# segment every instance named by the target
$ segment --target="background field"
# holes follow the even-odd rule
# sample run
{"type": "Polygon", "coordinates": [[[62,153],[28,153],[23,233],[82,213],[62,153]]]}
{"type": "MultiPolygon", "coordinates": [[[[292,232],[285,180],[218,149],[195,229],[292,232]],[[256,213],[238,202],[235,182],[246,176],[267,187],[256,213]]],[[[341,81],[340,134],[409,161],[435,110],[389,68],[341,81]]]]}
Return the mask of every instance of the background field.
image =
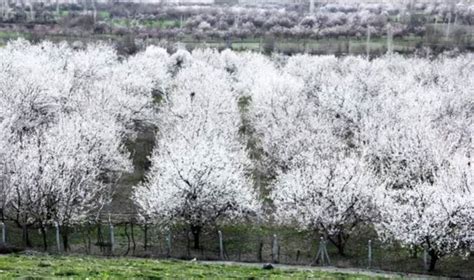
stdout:
{"type": "MultiPolygon", "coordinates": [[[[325,55],[363,55],[367,54],[367,44],[366,39],[346,37],[336,38],[308,39],[286,39],[262,37],[248,38],[242,40],[238,39],[233,40],[230,44],[224,40],[216,39],[209,39],[197,40],[189,36],[181,38],[172,38],[166,41],[154,38],[149,38],[145,40],[139,40],[140,47],[144,47],[150,45],[159,45],[165,47],[177,43],[184,45],[189,50],[208,47],[220,49],[229,48],[236,51],[245,51],[268,52],[270,48],[274,51],[287,54],[301,53],[305,53],[325,55]]],[[[428,47],[435,50],[447,50],[456,48],[460,43],[454,39],[447,39],[442,37],[437,39],[417,36],[408,36],[410,37],[396,38],[393,41],[393,51],[399,53],[406,54],[410,54],[423,47],[428,47]]],[[[120,42],[130,39],[126,36],[110,34],[90,34],[85,36],[43,35],[40,39],[56,42],[66,41],[72,44],[77,41],[84,43],[99,42],[103,42],[119,44],[120,42]]],[[[4,45],[9,41],[19,38],[23,38],[34,41],[39,39],[38,35],[33,33],[4,31],[0,31],[0,47],[4,45]]],[[[387,37],[373,38],[369,43],[370,53],[371,56],[379,56],[387,53],[387,37]]],[[[462,43],[465,48],[471,49],[473,46],[472,40],[463,39],[462,43]]],[[[162,24],[160,23],[149,23],[152,24],[162,24]]]]}

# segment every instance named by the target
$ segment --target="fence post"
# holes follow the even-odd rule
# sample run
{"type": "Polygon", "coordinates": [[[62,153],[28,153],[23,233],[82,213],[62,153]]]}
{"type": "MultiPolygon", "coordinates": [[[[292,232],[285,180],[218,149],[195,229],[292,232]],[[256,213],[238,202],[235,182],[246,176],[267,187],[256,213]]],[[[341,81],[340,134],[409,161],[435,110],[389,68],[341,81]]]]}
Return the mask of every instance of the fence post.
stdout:
{"type": "Polygon", "coordinates": [[[371,61],[370,60],[370,55],[371,47],[370,49],[371,33],[371,29],[370,31],[371,26],[369,26],[371,25],[367,26],[367,33],[366,50],[367,60],[371,61]]]}
{"type": "Polygon", "coordinates": [[[0,222],[1,227],[2,231],[1,240],[1,244],[6,244],[6,225],[2,222],[0,222]]]}
{"type": "Polygon", "coordinates": [[[220,255],[220,259],[223,260],[224,260],[224,252],[223,237],[222,233],[219,229],[218,233],[219,237],[219,243],[220,255]]]}
{"type": "Polygon", "coordinates": [[[320,237],[320,241],[318,253],[318,259],[319,257],[321,261],[321,265],[324,265],[325,254],[324,253],[325,248],[324,243],[324,238],[322,237],[320,237]]]}
{"type": "Polygon", "coordinates": [[[111,254],[115,253],[114,252],[115,242],[114,230],[114,227],[112,223],[111,222],[109,226],[110,230],[109,229],[110,237],[110,245],[111,247],[110,246],[111,254]]]}
{"type": "Polygon", "coordinates": [[[171,231],[169,231],[167,237],[166,236],[167,248],[167,256],[168,258],[171,257],[171,252],[172,238],[171,231]]]}
{"type": "Polygon", "coordinates": [[[368,243],[368,267],[371,268],[372,260],[372,240],[369,240],[368,243]]]}
{"type": "Polygon", "coordinates": [[[319,244],[317,253],[314,259],[311,263],[311,265],[315,265],[319,260],[321,256],[322,248],[322,237],[320,238],[320,242],[319,244]]]}
{"type": "Polygon", "coordinates": [[[54,222],[54,224],[56,232],[56,238],[57,250],[59,254],[61,251],[60,235],[60,231],[58,222],[54,222]]]}
{"type": "Polygon", "coordinates": [[[311,264],[312,265],[316,264],[319,261],[321,261],[321,265],[324,265],[326,261],[329,266],[330,264],[330,259],[327,251],[326,242],[323,237],[320,237],[320,241],[318,249],[318,251],[315,258],[314,259],[311,264]]]}
{"type": "Polygon", "coordinates": [[[276,234],[273,235],[272,250],[272,258],[273,263],[278,263],[279,255],[278,257],[279,253],[278,239],[276,234]]]}
{"type": "Polygon", "coordinates": [[[326,258],[327,264],[330,265],[330,260],[327,250],[327,241],[323,239],[322,238],[323,246],[323,263],[324,261],[324,255],[326,258]]]}

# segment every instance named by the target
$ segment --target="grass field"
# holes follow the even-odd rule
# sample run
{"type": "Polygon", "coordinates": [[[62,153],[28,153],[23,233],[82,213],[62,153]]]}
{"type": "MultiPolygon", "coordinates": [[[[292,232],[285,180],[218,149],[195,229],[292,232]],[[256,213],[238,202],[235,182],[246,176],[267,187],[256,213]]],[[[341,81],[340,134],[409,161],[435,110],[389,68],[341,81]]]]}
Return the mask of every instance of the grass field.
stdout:
{"type": "Polygon", "coordinates": [[[356,274],[333,273],[318,271],[287,269],[264,270],[256,267],[231,265],[218,265],[179,261],[165,261],[123,258],[98,258],[74,256],[63,257],[53,256],[33,256],[12,255],[8,256],[0,256],[0,279],[7,279],[17,278],[28,279],[58,278],[77,279],[198,279],[202,278],[209,279],[384,279],[380,277],[372,277],[356,274]]]}
{"type": "MultiPolygon", "coordinates": [[[[168,231],[152,225],[148,226],[147,249],[144,248],[144,228],[134,224],[134,241],[130,240],[131,228],[122,224],[116,224],[114,228],[114,236],[115,244],[113,254],[105,248],[100,248],[97,225],[71,228],[69,238],[71,248],[69,252],[73,255],[85,255],[98,257],[119,256],[154,258],[164,259],[166,258],[188,260],[195,258],[202,260],[220,260],[219,251],[219,244],[216,229],[210,229],[201,235],[201,249],[197,250],[188,248],[187,231],[181,226],[177,226],[168,231]],[[168,252],[167,238],[171,232],[171,248],[168,252]]],[[[278,261],[283,264],[306,266],[313,261],[319,245],[319,234],[312,232],[297,231],[291,228],[277,227],[262,227],[239,224],[218,227],[223,234],[223,243],[225,250],[225,260],[240,262],[271,262],[273,234],[278,234],[279,248],[278,261]]],[[[385,243],[380,241],[373,229],[363,227],[353,233],[347,244],[344,256],[339,255],[335,246],[329,243],[327,247],[332,266],[349,269],[368,269],[367,245],[370,238],[372,246],[372,255],[371,270],[376,270],[406,273],[427,274],[423,261],[423,252],[419,247],[417,252],[403,247],[396,243],[385,243]]],[[[436,271],[431,274],[434,276],[461,277],[472,279],[474,275],[474,256],[468,257],[455,255],[443,257],[438,263],[436,271]]],[[[22,237],[22,229],[11,223],[7,223],[7,239],[9,244],[18,248],[24,248],[22,237]]],[[[32,246],[28,250],[35,250],[45,255],[41,236],[39,230],[31,228],[28,235],[32,246]]],[[[48,254],[57,255],[55,230],[52,226],[47,229],[48,254]]],[[[102,240],[106,242],[110,240],[110,227],[106,224],[102,224],[101,229],[102,240]]]]}

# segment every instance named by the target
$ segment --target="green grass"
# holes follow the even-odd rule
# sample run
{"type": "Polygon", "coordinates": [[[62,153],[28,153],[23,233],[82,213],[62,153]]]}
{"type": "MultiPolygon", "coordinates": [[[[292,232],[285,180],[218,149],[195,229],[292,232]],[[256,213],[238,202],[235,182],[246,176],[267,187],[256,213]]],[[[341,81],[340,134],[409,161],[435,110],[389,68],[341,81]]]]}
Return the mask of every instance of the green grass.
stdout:
{"type": "MultiPolygon", "coordinates": [[[[218,227],[223,232],[226,260],[250,262],[268,262],[272,260],[272,235],[277,233],[280,250],[279,263],[286,264],[307,265],[311,263],[318,249],[320,234],[314,232],[298,231],[288,227],[255,226],[239,224],[218,227]],[[262,243],[262,260],[257,259],[261,241],[262,243]]],[[[372,264],[371,268],[377,270],[423,274],[427,273],[423,265],[423,251],[419,248],[415,258],[414,252],[395,243],[383,243],[377,239],[376,232],[368,227],[362,226],[353,233],[346,246],[346,256],[338,255],[337,248],[329,242],[327,249],[333,266],[348,268],[368,268],[367,249],[368,239],[372,240],[372,264]]],[[[128,244],[124,225],[116,224],[114,228],[115,236],[114,256],[136,256],[141,257],[158,256],[164,258],[167,254],[167,246],[166,239],[169,232],[152,225],[148,225],[148,248],[144,250],[144,229],[138,225],[134,225],[134,236],[136,244],[136,250],[131,249],[127,251],[128,244]]],[[[219,244],[217,236],[217,229],[208,228],[201,237],[202,250],[191,250],[187,253],[187,233],[184,227],[177,225],[171,229],[172,243],[171,257],[188,260],[196,257],[200,260],[214,260],[219,259],[219,244]]],[[[432,275],[471,278],[474,274],[474,256],[466,257],[455,255],[443,257],[438,263],[436,271],[432,275]]],[[[71,249],[70,253],[76,255],[90,254],[94,256],[108,256],[109,252],[101,251],[97,244],[98,227],[95,225],[90,228],[91,251],[86,250],[87,230],[80,227],[72,228],[69,238],[71,249]]],[[[9,245],[23,247],[21,228],[16,227],[13,223],[7,223],[7,236],[9,245]]],[[[37,229],[29,229],[29,236],[33,246],[31,250],[43,251],[42,244],[42,239],[37,229]]],[[[54,228],[50,227],[47,234],[48,244],[48,251],[51,255],[56,253],[56,240],[54,228]]],[[[109,242],[109,227],[105,222],[101,227],[104,242],[109,242]]],[[[130,227],[126,230],[131,233],[130,227]]],[[[2,274],[0,270],[0,280],[2,274]]]]}
{"type": "Polygon", "coordinates": [[[99,17],[105,19],[109,19],[110,17],[110,12],[106,11],[99,11],[98,13],[99,17]]]}
{"type": "Polygon", "coordinates": [[[62,10],[59,12],[59,16],[60,18],[65,17],[69,15],[69,11],[67,10],[62,10]]]}
{"type": "MultiPolygon", "coordinates": [[[[177,28],[180,26],[180,22],[176,20],[167,20],[164,19],[160,20],[138,20],[139,24],[145,27],[150,28],[157,28],[162,29],[177,28]]],[[[120,18],[116,18],[110,19],[110,15],[106,16],[100,16],[103,18],[108,20],[113,26],[118,27],[126,27],[132,24],[132,20],[120,18]]]]}
{"type": "Polygon", "coordinates": [[[161,20],[157,22],[159,22],[159,26],[162,28],[172,28],[174,27],[178,28],[180,26],[180,22],[176,20],[161,20]]]}
{"type": "Polygon", "coordinates": [[[16,38],[20,36],[24,36],[26,34],[24,33],[16,32],[4,31],[0,31],[0,39],[11,39],[16,38]]]}
{"type": "Polygon", "coordinates": [[[216,265],[179,261],[164,261],[144,259],[122,258],[98,258],[75,256],[32,256],[12,255],[10,256],[0,256],[0,271],[1,279],[21,278],[26,279],[58,278],[79,279],[193,279],[203,278],[208,279],[373,279],[366,276],[338,273],[333,273],[317,271],[284,269],[264,270],[256,267],[229,265],[216,265]]]}

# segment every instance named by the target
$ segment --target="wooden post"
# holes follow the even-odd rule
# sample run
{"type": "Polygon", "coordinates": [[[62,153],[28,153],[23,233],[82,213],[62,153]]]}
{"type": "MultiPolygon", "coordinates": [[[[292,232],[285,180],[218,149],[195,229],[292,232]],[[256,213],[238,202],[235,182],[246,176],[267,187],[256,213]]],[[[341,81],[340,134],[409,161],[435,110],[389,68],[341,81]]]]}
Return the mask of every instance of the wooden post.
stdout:
{"type": "Polygon", "coordinates": [[[347,46],[347,51],[349,56],[350,55],[352,54],[352,50],[351,39],[349,38],[347,46]]]}
{"type": "Polygon", "coordinates": [[[372,242],[370,239],[368,242],[368,266],[370,269],[372,262],[372,242]]]}
{"type": "Polygon", "coordinates": [[[387,29],[387,52],[388,54],[392,54],[393,52],[393,32],[391,24],[388,24],[387,29]]]}
{"type": "Polygon", "coordinates": [[[315,258],[312,262],[311,265],[313,265],[319,262],[320,260],[321,265],[324,265],[326,262],[329,266],[330,264],[330,259],[327,250],[326,242],[323,237],[321,237],[318,249],[318,251],[315,258]]]}
{"type": "Polygon", "coordinates": [[[223,237],[222,233],[219,229],[218,233],[219,237],[219,243],[220,255],[220,259],[223,260],[224,260],[224,252],[223,237]]]}
{"type": "Polygon", "coordinates": [[[448,13],[448,22],[446,32],[446,39],[449,39],[450,35],[451,26],[452,14],[450,13],[448,13]]]}
{"type": "Polygon", "coordinates": [[[54,224],[56,231],[56,238],[57,250],[59,254],[61,251],[60,234],[59,224],[56,221],[54,224]]]}
{"type": "Polygon", "coordinates": [[[324,238],[322,237],[320,237],[320,242],[319,246],[318,255],[320,257],[317,257],[321,260],[321,264],[324,265],[325,254],[324,253],[324,238]]]}
{"type": "Polygon", "coordinates": [[[326,240],[323,239],[322,241],[323,247],[323,264],[324,262],[324,256],[326,259],[326,261],[329,266],[330,264],[330,260],[327,250],[327,244],[326,240]]]}
{"type": "Polygon", "coordinates": [[[0,222],[1,229],[2,231],[1,240],[1,244],[6,244],[6,225],[2,222],[0,222]]]}
{"type": "Polygon", "coordinates": [[[367,33],[366,48],[366,52],[367,60],[370,60],[370,47],[371,35],[371,31],[370,26],[367,26],[367,33]]]}
{"type": "Polygon", "coordinates": [[[322,242],[323,238],[321,236],[320,241],[320,243],[319,244],[317,253],[314,259],[311,264],[311,265],[315,265],[320,259],[321,258],[322,246],[322,242]]]}
{"type": "Polygon", "coordinates": [[[279,255],[278,257],[279,253],[278,239],[276,234],[273,235],[272,250],[272,259],[273,263],[278,263],[279,255]]]}
{"type": "Polygon", "coordinates": [[[110,240],[110,249],[112,255],[114,253],[115,241],[114,231],[114,227],[112,223],[111,222],[109,226],[110,240]]]}
{"type": "Polygon", "coordinates": [[[166,236],[167,248],[167,257],[171,257],[171,252],[172,238],[171,231],[169,231],[167,237],[166,236]]]}

